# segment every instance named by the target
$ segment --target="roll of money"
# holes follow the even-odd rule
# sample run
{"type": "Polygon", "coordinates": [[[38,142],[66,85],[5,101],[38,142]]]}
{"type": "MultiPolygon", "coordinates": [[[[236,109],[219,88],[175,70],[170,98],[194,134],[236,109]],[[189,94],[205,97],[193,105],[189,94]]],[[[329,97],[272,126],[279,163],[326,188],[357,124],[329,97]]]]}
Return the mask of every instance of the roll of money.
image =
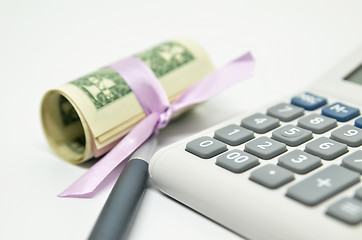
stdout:
{"type": "MultiPolygon", "coordinates": [[[[114,147],[134,126],[146,116],[132,91],[120,75],[110,68],[105,67],[94,72],[49,91],[43,97],[41,108],[41,116],[43,128],[48,141],[52,149],[60,158],[76,164],[81,163],[94,157],[98,157],[104,154],[114,147]]],[[[171,103],[187,88],[214,71],[214,67],[203,49],[193,41],[185,39],[178,39],[163,43],[148,50],[133,55],[149,66],[159,80],[171,103]]]]}

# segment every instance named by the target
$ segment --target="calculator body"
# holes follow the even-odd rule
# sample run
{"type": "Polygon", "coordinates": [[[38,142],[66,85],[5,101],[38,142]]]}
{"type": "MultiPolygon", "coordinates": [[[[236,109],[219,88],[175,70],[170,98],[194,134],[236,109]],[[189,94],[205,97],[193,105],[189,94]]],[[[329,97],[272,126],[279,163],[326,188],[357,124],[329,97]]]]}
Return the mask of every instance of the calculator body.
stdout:
{"type": "MultiPolygon", "coordinates": [[[[245,238],[262,240],[267,239],[362,239],[362,222],[353,223],[343,220],[345,214],[338,212],[340,205],[334,206],[345,198],[362,204],[362,198],[356,198],[357,191],[361,192],[362,186],[359,170],[348,168],[343,165],[343,159],[352,154],[358,155],[362,149],[360,142],[350,145],[344,144],[344,152],[329,157],[313,153],[313,147],[328,148],[328,144],[314,142],[319,139],[330,139],[332,134],[342,134],[334,131],[345,126],[358,130],[346,132],[351,135],[362,130],[361,126],[356,127],[356,119],[362,120],[360,113],[348,120],[336,121],[336,125],[321,133],[312,132],[312,137],[303,142],[285,144],[285,149],[274,156],[259,156],[248,149],[262,144],[250,144],[253,140],[265,138],[275,140],[273,135],[276,130],[292,125],[304,131],[301,125],[301,119],[313,114],[318,114],[326,117],[322,113],[323,109],[336,103],[342,104],[331,108],[343,112],[343,105],[352,106],[362,111],[362,83],[359,79],[362,75],[362,48],[307,88],[284,98],[279,101],[252,112],[240,115],[159,150],[151,159],[149,171],[153,183],[164,193],[245,238]],[[240,125],[246,119],[256,113],[268,115],[270,108],[281,103],[290,104],[292,98],[306,92],[323,97],[327,100],[326,104],[313,110],[304,110],[303,114],[291,120],[279,120],[279,125],[263,133],[252,131],[254,136],[242,143],[234,146],[225,143],[227,150],[211,157],[200,157],[192,153],[192,149],[186,150],[194,140],[203,137],[214,139],[215,132],[231,124],[240,125]],[[280,187],[268,186],[268,177],[265,183],[258,182],[257,169],[265,166],[283,168],[280,161],[283,156],[298,151],[320,158],[320,164],[313,167],[306,172],[298,173],[289,169],[287,174],[292,174],[293,178],[281,183],[280,187]],[[350,182],[326,197],[315,202],[303,199],[303,190],[307,196],[311,193],[307,187],[307,179],[311,179],[314,174],[322,174],[322,172],[336,172],[341,176],[333,176],[332,181],[328,182],[328,177],[318,176],[316,186],[327,189],[333,188],[334,180],[338,181],[344,177],[351,176],[350,182]],[[246,152],[256,158],[257,163],[253,164],[249,169],[236,173],[216,164],[220,160],[220,156],[234,150],[246,152]],[[255,174],[256,180],[252,180],[255,174]]],[[[358,206],[349,203],[342,206],[342,210],[346,210],[350,214],[360,214],[358,206]]],[[[274,174],[275,170],[268,170],[268,174],[274,174]]],[[[201,145],[206,146],[208,142],[202,141],[201,145]]],[[[291,133],[295,131],[291,128],[287,131],[291,133]]],[[[354,160],[358,162],[358,157],[354,160]]]]}

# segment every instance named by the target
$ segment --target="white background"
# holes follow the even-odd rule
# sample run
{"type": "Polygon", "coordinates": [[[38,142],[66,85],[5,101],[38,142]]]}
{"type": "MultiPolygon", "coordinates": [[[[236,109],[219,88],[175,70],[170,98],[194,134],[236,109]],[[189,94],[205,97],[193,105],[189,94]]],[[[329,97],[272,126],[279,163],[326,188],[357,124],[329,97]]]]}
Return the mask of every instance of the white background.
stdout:
{"type": "MultiPolygon", "coordinates": [[[[0,74],[1,78],[0,107],[1,116],[0,199],[0,239],[86,239],[90,232],[109,193],[111,186],[107,187],[92,199],[77,199],[57,198],[58,194],[87,170],[87,165],[75,166],[58,159],[51,151],[44,137],[40,122],[40,104],[42,96],[46,91],[97,69],[107,64],[174,37],[189,37],[200,43],[209,54],[217,68],[250,50],[256,59],[256,77],[237,85],[201,105],[161,132],[161,145],[167,144],[233,116],[256,108],[305,87],[350,53],[362,45],[362,0],[325,1],[307,0],[301,1],[238,1],[234,0],[214,1],[185,0],[179,1],[162,0],[144,1],[46,1],[34,0],[28,1],[0,0],[0,74]]],[[[241,239],[236,235],[165,196],[151,186],[146,192],[140,209],[128,239],[241,239]]]]}

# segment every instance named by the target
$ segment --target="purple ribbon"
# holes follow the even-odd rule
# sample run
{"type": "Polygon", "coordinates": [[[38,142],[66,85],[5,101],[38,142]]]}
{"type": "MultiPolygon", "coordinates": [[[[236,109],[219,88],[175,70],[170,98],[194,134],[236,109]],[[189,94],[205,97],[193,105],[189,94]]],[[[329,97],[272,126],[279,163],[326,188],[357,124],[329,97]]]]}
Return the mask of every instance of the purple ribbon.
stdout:
{"type": "MultiPolygon", "coordinates": [[[[158,79],[147,65],[137,58],[130,58],[122,60],[113,64],[108,67],[119,73],[127,83],[134,93],[147,116],[141,121],[105,156],[95,164],[81,177],[58,196],[63,197],[90,197],[95,190],[114,169],[119,165],[133,152],[147,140],[150,136],[166,126],[172,117],[173,112],[179,111],[187,107],[204,101],[219,93],[234,84],[252,76],[254,72],[254,61],[251,54],[247,53],[218,70],[207,76],[203,79],[185,90],[176,101],[170,104],[166,94],[158,79]]],[[[121,169],[126,165],[122,164],[121,169]]]]}

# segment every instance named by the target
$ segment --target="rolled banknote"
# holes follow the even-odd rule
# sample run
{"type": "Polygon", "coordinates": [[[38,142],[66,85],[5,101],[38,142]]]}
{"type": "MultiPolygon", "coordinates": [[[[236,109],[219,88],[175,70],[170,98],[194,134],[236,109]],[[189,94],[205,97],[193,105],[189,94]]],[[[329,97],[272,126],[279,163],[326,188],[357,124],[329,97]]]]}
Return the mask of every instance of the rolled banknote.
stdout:
{"type": "MultiPolygon", "coordinates": [[[[42,100],[41,115],[43,128],[48,141],[55,153],[65,160],[75,163],[81,163],[91,158],[103,155],[119,142],[123,136],[129,132],[138,122],[144,118],[145,114],[132,91],[127,84],[118,73],[110,68],[104,67],[92,73],[68,83],[46,93],[42,100]]],[[[177,39],[161,44],[134,56],[147,64],[159,80],[171,103],[175,100],[183,91],[212,72],[215,68],[202,48],[194,42],[184,39],[177,39]]]]}

